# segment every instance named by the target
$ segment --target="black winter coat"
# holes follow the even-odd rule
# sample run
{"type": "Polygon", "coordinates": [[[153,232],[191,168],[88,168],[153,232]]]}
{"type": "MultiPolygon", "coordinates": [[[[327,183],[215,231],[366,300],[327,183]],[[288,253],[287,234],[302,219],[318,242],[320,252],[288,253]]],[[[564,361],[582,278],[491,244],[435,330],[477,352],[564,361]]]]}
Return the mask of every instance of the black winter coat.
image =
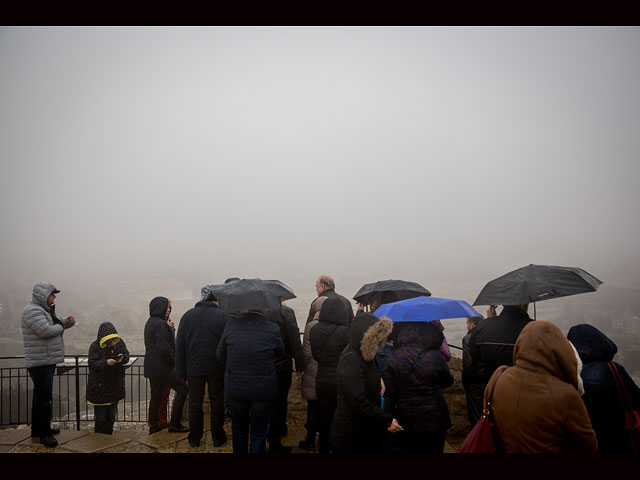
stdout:
{"type": "Polygon", "coordinates": [[[99,326],[97,340],[90,345],[88,356],[88,363],[89,371],[87,383],[87,402],[94,405],[106,405],[116,403],[125,397],[125,370],[124,366],[130,359],[129,352],[124,341],[120,338],[114,325],[109,322],[104,322],[99,326]],[[117,359],[118,354],[123,354],[122,361],[111,366],[107,364],[107,359],[117,359]],[[117,343],[112,346],[107,345],[107,341],[111,339],[117,339],[117,343]]]}
{"type": "Polygon", "coordinates": [[[406,326],[401,330],[388,358],[383,378],[385,383],[385,410],[394,416],[405,431],[424,432],[440,432],[445,431],[452,426],[447,403],[441,390],[454,384],[454,378],[440,350],[444,337],[442,331],[432,322],[416,322],[406,326]]]}
{"type": "Polygon", "coordinates": [[[145,324],[144,333],[145,352],[144,367],[144,376],[147,378],[153,378],[165,373],[172,371],[175,367],[175,345],[174,332],[167,323],[166,311],[169,305],[169,300],[164,297],[156,297],[151,300],[149,307],[150,311],[150,317],[145,324]]]}
{"type": "Polygon", "coordinates": [[[184,380],[189,376],[206,376],[224,373],[224,364],[219,362],[216,355],[217,347],[227,322],[231,320],[227,312],[211,301],[200,301],[183,315],[178,326],[175,345],[176,378],[184,380]]]}
{"type": "Polygon", "coordinates": [[[216,352],[218,360],[225,365],[225,375],[224,379],[225,393],[229,399],[246,400],[274,400],[277,395],[277,376],[275,366],[276,355],[284,353],[284,345],[281,338],[279,329],[263,315],[255,312],[248,312],[227,323],[216,352]]]}
{"type": "Polygon", "coordinates": [[[284,354],[277,355],[275,363],[277,372],[288,373],[292,371],[293,361],[295,361],[295,368],[298,373],[304,371],[304,356],[302,350],[302,345],[300,337],[300,333],[294,310],[287,306],[283,305],[278,310],[270,309],[265,312],[266,318],[279,328],[285,351],[284,354]]]}
{"type": "Polygon", "coordinates": [[[375,452],[381,449],[381,440],[387,433],[386,428],[390,426],[393,416],[381,409],[381,376],[374,358],[377,352],[384,344],[392,328],[391,321],[386,318],[380,319],[369,313],[359,312],[354,319],[351,327],[349,344],[340,358],[337,370],[337,404],[331,430],[331,446],[342,452],[375,452]]]}
{"type": "Polygon", "coordinates": [[[329,297],[322,305],[319,315],[318,323],[312,327],[309,333],[312,355],[318,366],[316,376],[316,383],[331,384],[336,385],[336,372],[339,359],[349,341],[349,317],[343,302],[339,299],[329,297]]]}
{"type": "MultiPolygon", "coordinates": [[[[624,427],[624,414],[620,402],[615,381],[607,362],[611,362],[618,349],[614,342],[596,328],[586,324],[582,324],[571,327],[567,335],[568,340],[573,344],[577,351],[583,364],[581,375],[585,392],[582,398],[587,409],[592,425],[597,437],[599,453],[632,453],[633,450],[624,427]]],[[[640,390],[621,364],[614,362],[630,397],[632,406],[635,410],[640,411],[640,390]]]]}
{"type": "Polygon", "coordinates": [[[513,366],[513,352],[516,341],[520,333],[527,323],[533,321],[523,309],[515,306],[504,306],[499,316],[488,318],[479,323],[471,332],[469,339],[469,351],[471,355],[471,368],[468,376],[464,377],[471,383],[478,383],[486,385],[494,372],[501,365],[513,366]]]}

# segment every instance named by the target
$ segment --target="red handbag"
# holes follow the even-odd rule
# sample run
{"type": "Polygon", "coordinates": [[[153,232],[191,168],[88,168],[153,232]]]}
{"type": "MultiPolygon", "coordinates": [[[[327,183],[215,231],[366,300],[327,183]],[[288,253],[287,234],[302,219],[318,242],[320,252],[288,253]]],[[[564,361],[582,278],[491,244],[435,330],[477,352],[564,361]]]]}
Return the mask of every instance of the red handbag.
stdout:
{"type": "Polygon", "coordinates": [[[493,391],[499,377],[508,367],[505,366],[500,369],[495,377],[490,389],[487,402],[485,406],[481,417],[473,428],[465,438],[458,450],[458,453],[495,453],[497,449],[496,445],[497,435],[495,431],[495,423],[491,414],[491,404],[493,391]]]}
{"type": "Polygon", "coordinates": [[[625,417],[625,428],[628,434],[630,443],[635,454],[640,453],[640,416],[637,411],[632,408],[631,401],[623,381],[616,366],[612,361],[607,362],[610,369],[615,380],[619,398],[625,417]]]}

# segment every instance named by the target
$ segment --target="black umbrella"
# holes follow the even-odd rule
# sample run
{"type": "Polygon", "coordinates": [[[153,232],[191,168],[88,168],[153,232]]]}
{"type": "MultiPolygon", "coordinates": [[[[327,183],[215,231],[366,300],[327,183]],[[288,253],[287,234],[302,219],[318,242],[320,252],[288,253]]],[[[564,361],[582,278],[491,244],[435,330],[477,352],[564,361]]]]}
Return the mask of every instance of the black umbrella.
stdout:
{"type": "Polygon", "coordinates": [[[514,270],[487,283],[478,296],[473,305],[516,305],[534,303],[540,301],[594,291],[602,284],[600,280],[580,268],[572,267],[537,265],[531,265],[514,270]]]}
{"type": "Polygon", "coordinates": [[[210,291],[218,298],[220,307],[230,313],[241,313],[248,309],[263,308],[279,308],[282,301],[294,298],[296,298],[293,290],[278,280],[265,280],[257,278],[255,279],[243,279],[230,281],[227,283],[219,285],[210,285],[210,291]]]}
{"type": "Polygon", "coordinates": [[[400,280],[393,280],[389,279],[363,285],[353,298],[356,301],[364,305],[368,304],[372,298],[376,293],[382,293],[382,304],[403,300],[420,296],[431,296],[431,293],[423,286],[417,283],[400,280]]]}

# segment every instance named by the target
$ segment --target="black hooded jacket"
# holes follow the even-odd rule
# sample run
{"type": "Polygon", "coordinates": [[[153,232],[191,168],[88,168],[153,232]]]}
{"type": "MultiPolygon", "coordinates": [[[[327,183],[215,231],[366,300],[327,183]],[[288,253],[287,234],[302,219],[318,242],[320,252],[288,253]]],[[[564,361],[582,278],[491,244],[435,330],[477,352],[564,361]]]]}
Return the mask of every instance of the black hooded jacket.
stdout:
{"type": "Polygon", "coordinates": [[[415,322],[407,325],[400,331],[389,356],[383,377],[386,386],[384,410],[391,413],[407,431],[427,432],[444,431],[452,426],[448,406],[441,389],[453,386],[454,378],[440,350],[445,335],[433,322],[415,322]]]}
{"type": "MultiPolygon", "coordinates": [[[[624,414],[620,402],[615,381],[607,363],[612,361],[618,349],[614,342],[596,328],[587,324],[582,324],[571,327],[566,338],[573,344],[577,351],[583,364],[581,375],[585,392],[582,398],[584,402],[597,437],[599,453],[629,453],[633,451],[624,427],[624,414]]],[[[640,390],[633,380],[628,374],[622,365],[613,362],[620,374],[629,395],[634,409],[640,411],[640,390]]]]}
{"type": "Polygon", "coordinates": [[[331,428],[331,445],[340,452],[374,452],[380,450],[380,440],[387,433],[386,429],[391,423],[394,417],[381,409],[381,378],[379,369],[374,359],[377,352],[384,344],[393,327],[390,319],[386,318],[379,319],[370,313],[360,312],[354,318],[351,326],[349,343],[340,357],[337,369],[337,405],[331,428]]]}
{"type": "Polygon", "coordinates": [[[319,315],[318,323],[311,328],[309,335],[312,354],[318,365],[315,383],[336,384],[336,372],[339,358],[349,341],[349,317],[344,303],[338,298],[329,297],[322,305],[319,315]]]}
{"type": "Polygon", "coordinates": [[[174,332],[168,324],[166,314],[169,304],[169,300],[164,297],[156,297],[149,303],[149,308],[150,316],[145,325],[144,332],[145,351],[144,368],[144,376],[147,378],[153,378],[165,373],[172,371],[175,367],[175,343],[174,332]]]}
{"type": "Polygon", "coordinates": [[[109,322],[104,322],[99,326],[97,340],[90,345],[88,359],[89,372],[87,383],[87,402],[94,405],[105,405],[115,403],[125,397],[125,370],[124,365],[130,360],[129,352],[124,341],[120,338],[114,325],[109,322]],[[123,354],[122,361],[111,366],[107,364],[107,359],[117,359],[119,354],[123,354]],[[114,346],[107,345],[107,341],[111,339],[118,339],[114,346]]]}

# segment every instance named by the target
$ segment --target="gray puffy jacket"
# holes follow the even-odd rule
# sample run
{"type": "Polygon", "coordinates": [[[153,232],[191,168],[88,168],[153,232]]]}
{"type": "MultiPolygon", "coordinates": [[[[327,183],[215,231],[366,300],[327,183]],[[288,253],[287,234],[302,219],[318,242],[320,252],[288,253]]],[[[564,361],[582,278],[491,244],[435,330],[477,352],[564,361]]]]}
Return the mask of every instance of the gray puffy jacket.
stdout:
{"type": "Polygon", "coordinates": [[[56,290],[55,286],[48,282],[40,282],[33,287],[32,301],[28,303],[23,312],[21,323],[24,343],[25,358],[27,368],[46,365],[54,365],[64,361],[64,346],[62,335],[65,329],[70,327],[67,319],[57,319],[61,323],[56,323],[52,317],[51,309],[46,302],[49,295],[56,290]]]}

